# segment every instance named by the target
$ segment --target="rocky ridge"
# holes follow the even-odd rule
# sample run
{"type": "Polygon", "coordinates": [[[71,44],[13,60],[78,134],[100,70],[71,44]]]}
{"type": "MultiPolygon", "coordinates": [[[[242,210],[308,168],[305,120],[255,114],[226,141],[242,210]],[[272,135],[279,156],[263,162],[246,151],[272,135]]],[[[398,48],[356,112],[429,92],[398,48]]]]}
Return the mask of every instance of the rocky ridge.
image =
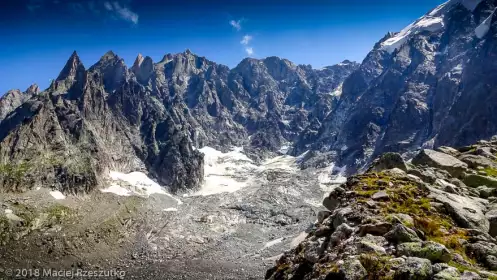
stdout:
{"type": "Polygon", "coordinates": [[[202,156],[193,147],[211,146],[225,151],[232,146],[245,146],[253,158],[260,159],[284,153],[300,133],[312,123],[319,123],[335,104],[338,97],[335,93],[343,81],[359,65],[350,61],[320,70],[314,70],[310,66],[296,65],[287,60],[273,57],[260,60],[246,59],[233,69],[215,63],[188,50],[182,53],[165,55],[161,61],[154,63],[150,57],[139,56],[129,70],[123,60],[111,51],[105,54],[96,64],[86,69],[75,51],[58,76],[47,89],[41,92],[35,86],[24,93],[12,91],[0,98],[0,184],[3,191],[22,191],[39,186],[46,186],[68,193],[84,193],[104,184],[110,171],[130,172],[145,171],[172,192],[184,192],[199,189],[203,177],[202,156]]]}
{"type": "Polygon", "coordinates": [[[375,160],[366,173],[349,177],[345,183],[333,189],[322,203],[328,210],[319,212],[314,228],[304,241],[290,251],[286,252],[266,274],[266,279],[496,279],[497,259],[496,221],[497,197],[497,136],[488,141],[480,141],[476,144],[459,148],[441,147],[436,151],[427,149],[423,150],[410,162],[404,162],[399,154],[387,153],[375,160]]]}
{"type": "Polygon", "coordinates": [[[497,22],[494,13],[497,4],[496,0],[481,0],[469,1],[451,0],[440,5],[398,33],[389,33],[376,44],[357,70],[344,81],[340,100],[329,115],[314,130],[312,137],[302,137],[295,143],[292,153],[297,155],[309,150],[315,151],[315,156],[310,158],[315,162],[317,157],[341,167],[346,166],[349,174],[354,174],[358,170],[364,171],[372,160],[385,152],[399,152],[407,159],[413,157],[420,147],[432,149],[442,146],[457,146],[468,145],[480,139],[487,139],[497,132],[494,106],[497,98],[494,73],[497,66],[495,59],[497,22]]]}

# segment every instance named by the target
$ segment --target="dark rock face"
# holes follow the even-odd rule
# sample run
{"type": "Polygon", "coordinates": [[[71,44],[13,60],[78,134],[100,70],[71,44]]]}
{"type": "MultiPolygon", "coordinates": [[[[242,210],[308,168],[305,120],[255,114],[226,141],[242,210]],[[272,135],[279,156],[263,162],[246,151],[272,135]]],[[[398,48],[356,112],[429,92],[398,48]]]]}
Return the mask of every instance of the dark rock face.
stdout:
{"type": "Polygon", "coordinates": [[[104,180],[110,170],[126,172],[146,171],[175,193],[199,188],[203,177],[203,155],[193,147],[211,146],[222,150],[244,145],[258,157],[263,157],[268,153],[274,154],[293,141],[311,124],[320,123],[338,100],[336,92],[345,78],[359,66],[349,61],[320,70],[314,70],[308,66],[297,66],[287,60],[271,57],[262,60],[246,59],[233,70],[188,52],[165,56],[160,62],[154,64],[150,57],[138,56],[132,68],[128,69],[120,57],[109,51],[95,64],[86,70],[75,51],[57,78],[48,89],[40,93],[36,86],[30,87],[25,93],[10,91],[0,99],[0,144],[2,187],[8,190],[24,190],[38,184],[73,193],[89,191],[104,180]]]}
{"type": "Polygon", "coordinates": [[[495,34],[497,22],[493,20],[489,31],[481,38],[475,35],[475,30],[492,12],[497,4],[494,0],[485,1],[472,1],[477,5],[469,7],[466,1],[450,1],[431,12],[415,23],[409,35],[401,34],[389,34],[378,43],[365,59],[359,68],[346,79],[343,85],[341,99],[319,128],[317,135],[301,139],[295,146],[294,154],[299,154],[311,148],[325,154],[330,152],[334,155],[331,160],[342,166],[348,165],[350,173],[358,169],[362,169],[377,156],[386,152],[398,152],[411,157],[418,147],[432,148],[444,145],[459,146],[475,142],[479,139],[487,139],[497,131],[497,115],[493,109],[497,96],[495,84],[497,80],[495,76],[497,65],[495,59],[497,42],[495,34]],[[428,28],[422,27],[426,21],[431,21],[428,28]]]}

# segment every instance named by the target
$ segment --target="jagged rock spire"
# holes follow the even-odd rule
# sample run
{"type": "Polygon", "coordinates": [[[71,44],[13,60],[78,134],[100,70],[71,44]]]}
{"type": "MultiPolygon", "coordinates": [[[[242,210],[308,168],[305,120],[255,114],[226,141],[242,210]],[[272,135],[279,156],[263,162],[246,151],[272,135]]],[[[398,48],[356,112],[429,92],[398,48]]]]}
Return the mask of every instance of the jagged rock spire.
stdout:
{"type": "Polygon", "coordinates": [[[33,84],[28,88],[26,89],[25,93],[28,94],[37,94],[41,91],[40,90],[37,84],[33,84]]]}
{"type": "Polygon", "coordinates": [[[71,56],[66,63],[66,64],[63,69],[60,73],[56,80],[56,81],[60,81],[65,80],[69,78],[73,80],[76,80],[84,75],[85,69],[76,51],[74,51],[71,56]]]}

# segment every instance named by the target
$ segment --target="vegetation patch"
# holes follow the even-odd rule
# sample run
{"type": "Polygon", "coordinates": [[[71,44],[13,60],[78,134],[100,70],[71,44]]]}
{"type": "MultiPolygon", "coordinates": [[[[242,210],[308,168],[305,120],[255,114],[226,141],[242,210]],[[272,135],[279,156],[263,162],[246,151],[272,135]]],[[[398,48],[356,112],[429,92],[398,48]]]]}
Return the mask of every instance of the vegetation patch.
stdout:
{"type": "Polygon", "coordinates": [[[367,279],[373,280],[378,279],[385,279],[383,280],[393,279],[393,276],[390,271],[392,267],[390,261],[391,257],[387,256],[382,256],[372,253],[368,254],[362,254],[359,256],[359,260],[364,268],[368,271],[367,279]]]}
{"type": "Polygon", "coordinates": [[[369,196],[381,190],[386,191],[389,196],[389,200],[383,203],[378,203],[382,216],[391,218],[391,214],[406,214],[411,216],[414,221],[414,225],[404,224],[408,227],[422,232],[427,240],[433,241],[442,244],[454,253],[458,253],[470,263],[475,264],[475,260],[468,257],[465,252],[463,244],[470,237],[467,230],[462,228],[458,227],[451,217],[439,212],[430,205],[433,201],[429,196],[429,191],[422,186],[418,186],[416,182],[411,181],[407,178],[394,178],[382,173],[373,173],[359,176],[360,182],[353,187],[356,194],[360,197],[357,201],[359,203],[364,203],[364,197],[369,196]]]}
{"type": "Polygon", "coordinates": [[[491,168],[492,167],[488,167],[484,169],[484,171],[487,175],[488,176],[497,178],[497,169],[491,168]]]}

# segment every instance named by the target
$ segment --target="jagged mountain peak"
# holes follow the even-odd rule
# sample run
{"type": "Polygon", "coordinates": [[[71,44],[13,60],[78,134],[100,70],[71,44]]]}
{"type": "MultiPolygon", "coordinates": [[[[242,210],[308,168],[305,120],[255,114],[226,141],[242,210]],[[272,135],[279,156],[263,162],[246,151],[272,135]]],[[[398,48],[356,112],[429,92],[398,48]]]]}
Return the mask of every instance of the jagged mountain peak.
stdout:
{"type": "Polygon", "coordinates": [[[58,76],[56,80],[56,81],[60,81],[68,79],[72,79],[73,80],[86,70],[78,55],[76,51],[75,50],[67,61],[64,67],[58,76]]]}
{"type": "Polygon", "coordinates": [[[37,94],[41,91],[40,90],[37,84],[32,84],[31,86],[26,89],[25,93],[30,94],[37,94]]]}

